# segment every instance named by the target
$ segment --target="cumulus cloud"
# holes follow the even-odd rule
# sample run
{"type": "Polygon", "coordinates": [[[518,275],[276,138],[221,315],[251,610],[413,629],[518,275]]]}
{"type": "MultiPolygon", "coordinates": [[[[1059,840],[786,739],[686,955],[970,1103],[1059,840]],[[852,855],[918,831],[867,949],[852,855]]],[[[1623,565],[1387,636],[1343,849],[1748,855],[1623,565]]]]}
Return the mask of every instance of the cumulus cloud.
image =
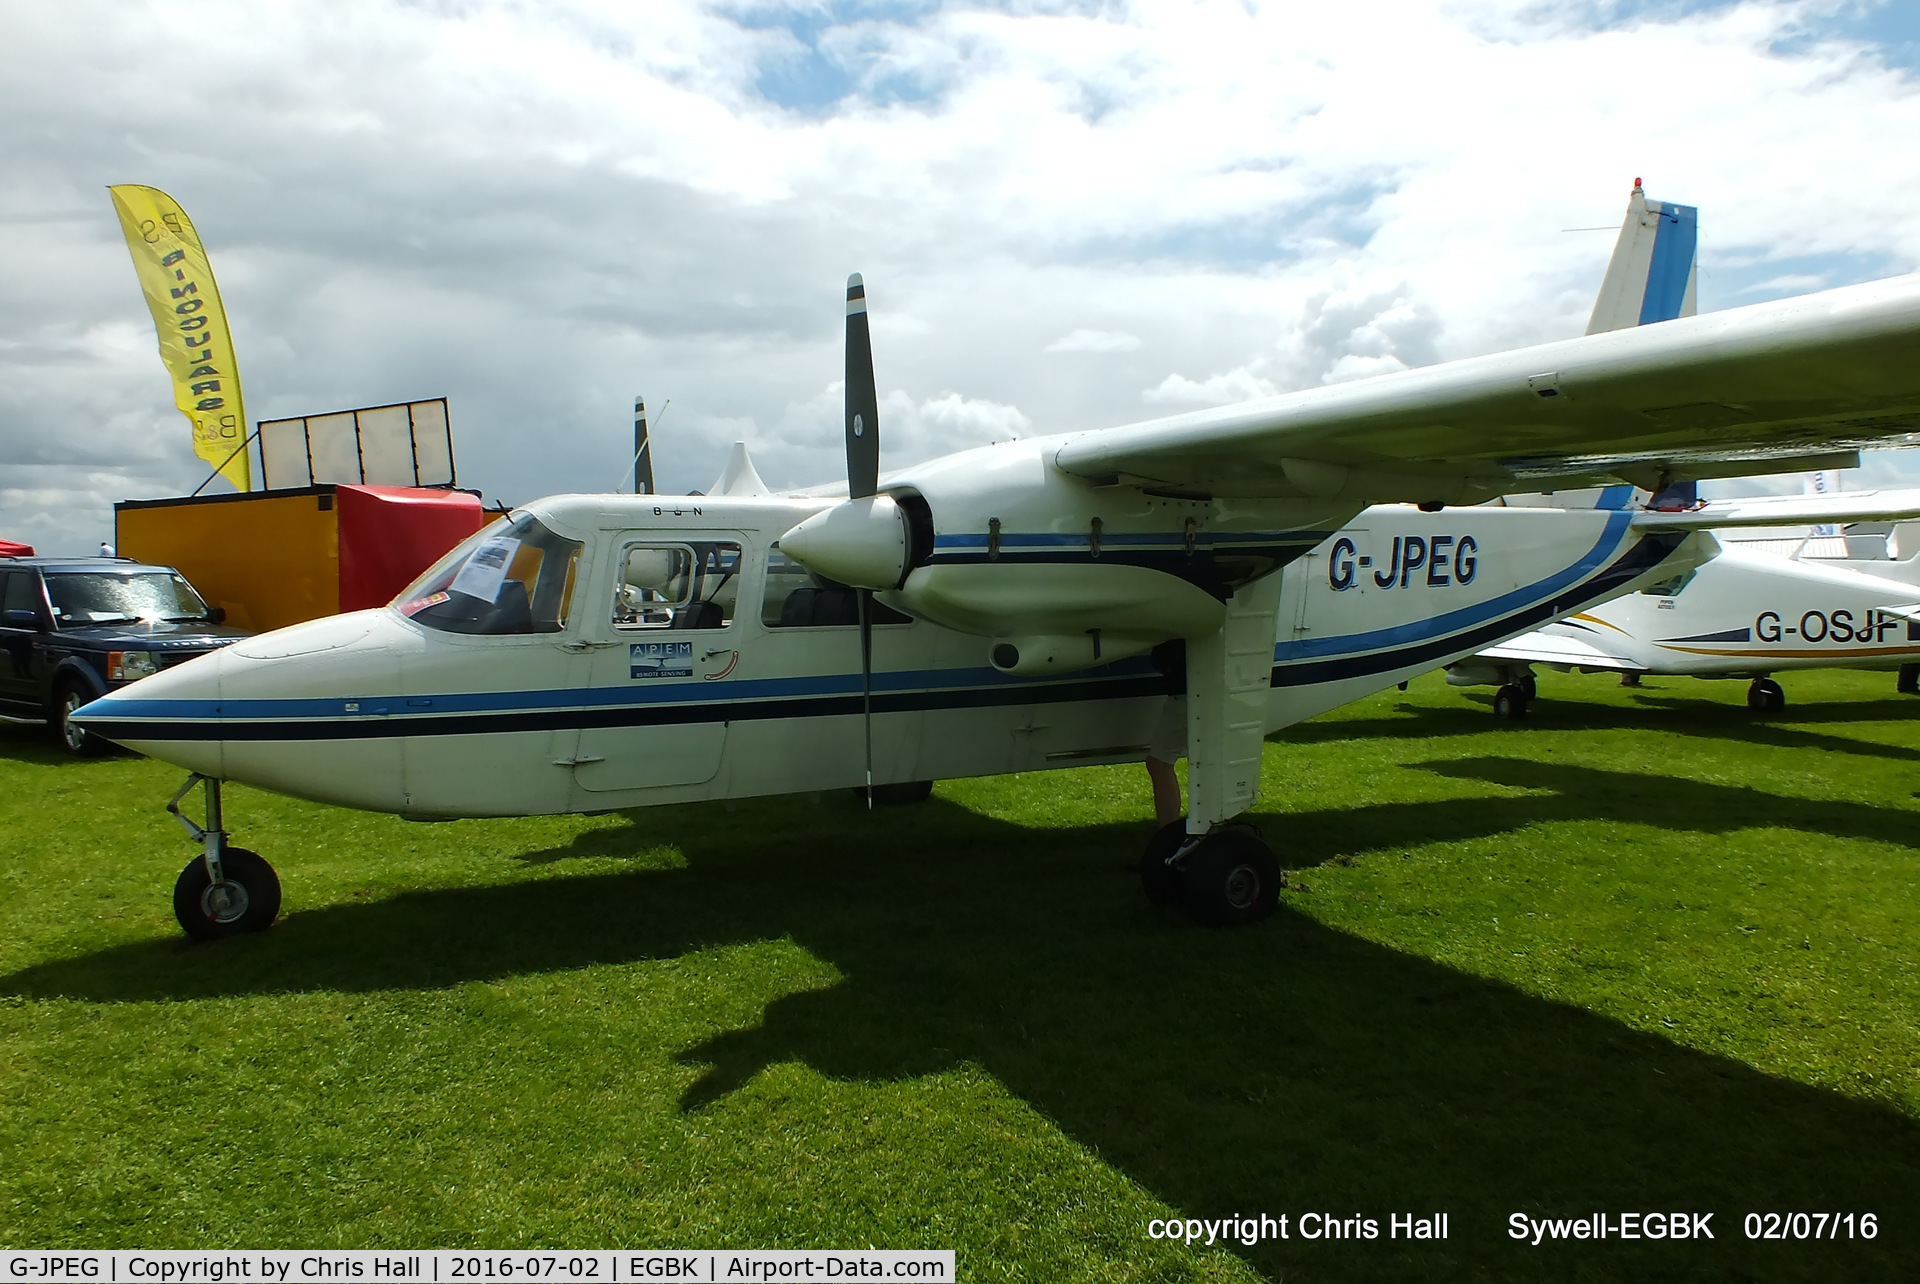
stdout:
{"type": "Polygon", "coordinates": [[[674,402],[655,443],[664,487],[705,487],[740,438],[776,487],[840,477],[840,282],[854,269],[869,281],[888,464],[1016,433],[1088,428],[1579,333],[1611,240],[1559,230],[1618,220],[1631,178],[1702,209],[1702,307],[1910,269],[1920,258],[1920,155],[1885,140],[1920,135],[1920,85],[1880,49],[1841,37],[1836,5],[1765,0],[1633,13],[1585,0],[1486,0],[1472,5],[1252,6],[1233,0],[1127,0],[1097,5],[560,0],[264,6],[209,0],[195,9],[193,77],[153,51],[180,48],[173,12],[154,0],[69,0],[10,13],[8,76],[0,84],[0,218],[9,241],[10,306],[0,321],[0,533],[83,552],[108,531],[111,499],[186,492],[205,476],[174,409],[104,185],[149,182],[182,200],[207,240],[230,310],[254,418],[448,394],[463,480],[505,500],[612,485],[626,463],[631,397],[674,402]]]}
{"type": "Polygon", "coordinates": [[[1042,351],[1049,353],[1066,353],[1077,352],[1100,353],[1133,351],[1141,348],[1141,340],[1135,335],[1123,332],[1097,330],[1081,328],[1073,331],[1049,343],[1042,351]]]}

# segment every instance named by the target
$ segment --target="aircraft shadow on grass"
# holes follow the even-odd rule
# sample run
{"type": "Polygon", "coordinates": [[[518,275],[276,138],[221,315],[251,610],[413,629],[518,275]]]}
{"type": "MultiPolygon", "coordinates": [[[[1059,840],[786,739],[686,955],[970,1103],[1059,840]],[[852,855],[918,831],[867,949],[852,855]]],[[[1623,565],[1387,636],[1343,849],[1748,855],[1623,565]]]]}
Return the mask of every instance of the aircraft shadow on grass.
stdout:
{"type": "Polygon", "coordinates": [[[1288,815],[1282,863],[1297,868],[1372,852],[1491,837],[1536,824],[1602,819],[1655,824],[1663,830],[1722,834],[1744,829],[1773,828],[1920,848],[1920,815],[1909,809],[1784,796],[1753,788],[1531,759],[1487,756],[1410,764],[1437,775],[1541,792],[1522,798],[1469,797],[1410,803],[1385,803],[1288,815]]]}
{"type": "MultiPolygon", "coordinates": [[[[840,984],[776,999],[759,1023],[682,1050],[686,1112],[719,1108],[769,1066],[796,1061],[837,1080],[886,1083],[977,1065],[1099,1157],[1187,1216],[1452,1211],[1454,1243],[1505,1244],[1507,1216],[1655,1210],[1715,1211],[1713,1244],[1582,1245],[1580,1255],[1516,1246],[1503,1278],[1613,1277],[1895,1278],[1920,1226],[1920,1126],[1897,1111],[1766,1074],[1496,982],[1366,941],[1287,910],[1251,930],[1205,931],[1145,902],[1113,857],[1145,839],[1144,825],[1032,830],[942,802],[857,817],[850,807],[776,798],[726,809],[706,804],[632,813],[633,828],[595,831],[528,861],[649,854],[674,843],[686,864],[427,893],[292,914],[269,934],[201,947],[154,941],[30,968],[0,979],[0,993],[109,1002],[180,1001],[263,993],[429,989],[480,979],[677,956],[698,948],[787,937],[841,972],[840,984]],[[1748,1210],[1876,1210],[1887,1229],[1872,1244],[1748,1244],[1738,1226],[1748,1210]]],[[[1290,865],[1465,833],[1499,833],[1543,819],[1617,815],[1637,799],[1613,773],[1502,758],[1429,765],[1455,776],[1562,791],[1555,796],[1396,804],[1287,817],[1290,865]]],[[[1447,1246],[1405,1241],[1326,1245],[1297,1239],[1235,1249],[1266,1273],[1385,1279],[1484,1274],[1447,1246]]],[[[1911,818],[1673,780],[1645,781],[1667,823],[1739,802],[1751,822],[1878,838],[1911,818]]]]}
{"type": "MultiPolygon", "coordinates": [[[[1544,698],[1532,701],[1524,729],[1537,732],[1634,730],[1683,735],[1719,741],[1733,740],[1765,747],[1820,750],[1920,763],[1920,750],[1812,730],[1815,726],[1887,721],[1904,722],[1920,717],[1920,699],[1822,702],[1759,716],[1743,707],[1705,700],[1635,693],[1638,708],[1544,698]]],[[[1469,695],[1475,706],[1399,703],[1396,716],[1346,720],[1325,718],[1300,724],[1268,737],[1276,743],[1316,744],[1341,742],[1378,736],[1433,737],[1479,735],[1519,728],[1498,722],[1490,712],[1491,696],[1469,695]]]]}

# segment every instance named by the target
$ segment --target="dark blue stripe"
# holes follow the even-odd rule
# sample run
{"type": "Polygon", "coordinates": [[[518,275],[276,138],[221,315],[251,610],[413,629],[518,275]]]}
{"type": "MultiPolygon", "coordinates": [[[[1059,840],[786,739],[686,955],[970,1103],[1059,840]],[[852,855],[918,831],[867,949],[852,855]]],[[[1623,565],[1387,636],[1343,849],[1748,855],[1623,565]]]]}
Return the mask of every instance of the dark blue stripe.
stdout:
{"type": "Polygon", "coordinates": [[[1741,628],[1706,634],[1686,637],[1658,639],[1658,643],[1719,642],[1751,642],[1751,628],[1741,628]]]}
{"type": "MultiPolygon", "coordinates": [[[[747,701],[724,699],[679,704],[551,709],[456,716],[409,716],[400,718],[304,719],[285,721],[226,718],[196,721],[148,722],[89,717],[88,731],[114,741],[305,741],[485,734],[627,726],[653,726],[831,716],[860,716],[864,705],[860,694],[747,701]]],[[[874,713],[883,714],[952,708],[1099,701],[1170,694],[1174,683],[1142,660],[1091,670],[1077,681],[986,688],[876,693],[871,700],[874,713]]]]}
{"type": "MultiPolygon", "coordinates": [[[[132,719],[337,719],[353,717],[344,705],[357,702],[361,720],[527,712],[563,712],[597,708],[626,708],[689,702],[690,697],[708,696],[697,703],[717,703],[858,695],[862,685],[858,672],[770,679],[735,679],[719,685],[695,681],[656,682],[628,687],[576,688],[407,696],[400,695],[266,700],[161,700],[117,695],[84,707],[79,714],[91,728],[93,718],[132,719]]],[[[974,697],[991,688],[1027,689],[1064,682],[1058,677],[1009,675],[990,668],[873,672],[872,687],[877,694],[917,694],[956,689],[974,697]]],[[[1150,661],[1138,657],[1082,672],[1063,684],[1153,673],[1150,661]]]]}
{"type": "MultiPolygon", "coordinates": [[[[1220,532],[1195,531],[1196,547],[1235,543],[1320,543],[1335,531],[1220,532]]],[[[1000,536],[1001,547],[1088,547],[1089,533],[1011,533],[1000,536]]],[[[1102,533],[1102,545],[1121,545],[1156,546],[1185,549],[1185,536],[1180,533],[1102,533]]],[[[985,534],[944,534],[935,536],[935,549],[986,548],[990,537],[985,534]]]]}

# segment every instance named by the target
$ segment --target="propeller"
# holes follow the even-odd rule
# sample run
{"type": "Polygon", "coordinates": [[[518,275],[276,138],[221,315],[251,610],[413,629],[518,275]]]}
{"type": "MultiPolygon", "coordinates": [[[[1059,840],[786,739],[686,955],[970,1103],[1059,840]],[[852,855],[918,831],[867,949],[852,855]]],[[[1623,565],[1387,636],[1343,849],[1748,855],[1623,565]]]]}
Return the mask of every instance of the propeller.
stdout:
{"type": "Polygon", "coordinates": [[[845,353],[845,428],[850,501],[870,497],[877,492],[879,449],[877,401],[865,291],[861,274],[855,273],[848,278],[847,291],[845,353]]]}
{"type": "MultiPolygon", "coordinates": [[[[876,495],[879,463],[879,433],[877,401],[865,291],[861,274],[853,273],[847,282],[845,349],[845,433],[850,502],[876,495]]],[[[856,588],[861,651],[866,795],[867,809],[873,809],[872,661],[872,590],[856,588]]]]}

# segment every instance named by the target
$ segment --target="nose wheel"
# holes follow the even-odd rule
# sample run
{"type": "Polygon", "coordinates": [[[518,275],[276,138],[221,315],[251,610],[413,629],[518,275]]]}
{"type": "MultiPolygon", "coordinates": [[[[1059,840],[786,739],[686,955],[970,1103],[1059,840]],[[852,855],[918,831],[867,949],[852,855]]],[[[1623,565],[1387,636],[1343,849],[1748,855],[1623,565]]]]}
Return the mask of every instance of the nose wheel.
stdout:
{"type": "Polygon", "coordinates": [[[265,930],[278,915],[282,893],[277,875],[268,862],[250,850],[228,846],[222,825],[221,780],[192,774],[166,807],[203,847],[203,855],[186,865],[176,882],[173,899],[175,916],[188,936],[197,940],[213,940],[243,932],[265,930]],[[179,809],[182,801],[197,783],[205,785],[206,825],[198,825],[179,809]]]}

